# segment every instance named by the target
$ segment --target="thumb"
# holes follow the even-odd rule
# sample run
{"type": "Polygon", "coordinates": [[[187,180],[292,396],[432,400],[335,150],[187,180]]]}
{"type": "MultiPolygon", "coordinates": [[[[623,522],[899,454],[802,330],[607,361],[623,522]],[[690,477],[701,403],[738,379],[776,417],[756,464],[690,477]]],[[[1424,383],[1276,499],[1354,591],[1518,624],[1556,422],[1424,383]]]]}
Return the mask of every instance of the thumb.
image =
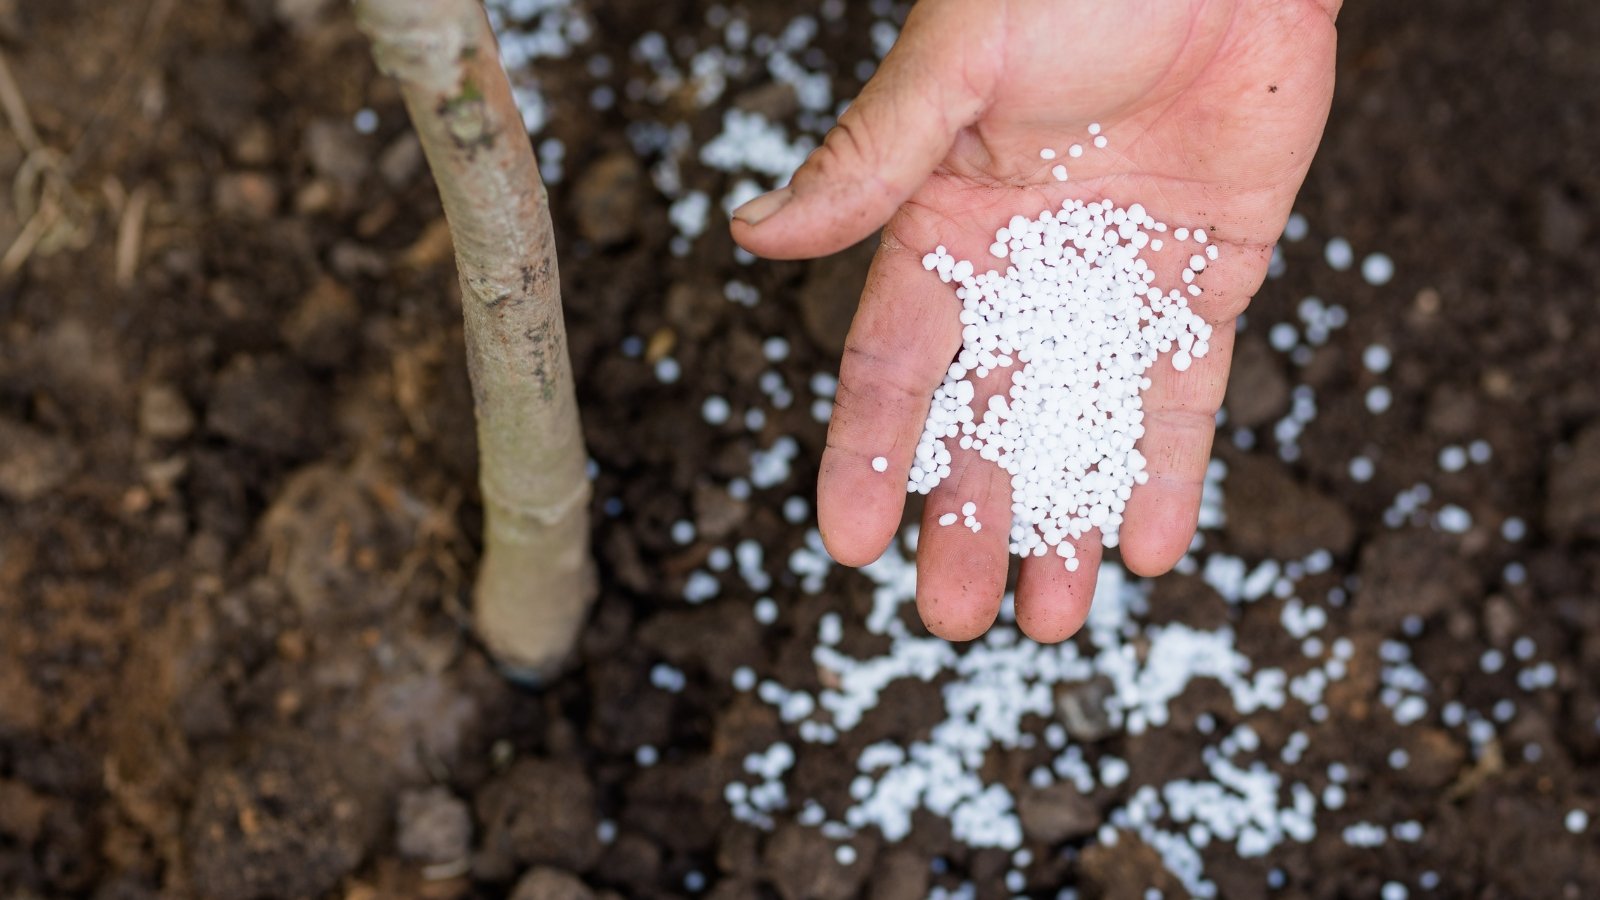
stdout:
{"type": "Polygon", "coordinates": [[[994,30],[988,4],[925,1],[915,6],[897,42],[877,72],[787,186],[755,198],[733,211],[732,237],[748,251],[768,258],[791,259],[825,256],[855,244],[879,229],[927,178],[948,153],[960,130],[976,121],[985,106],[994,79],[988,73],[1001,48],[987,46],[981,36],[994,30]]]}

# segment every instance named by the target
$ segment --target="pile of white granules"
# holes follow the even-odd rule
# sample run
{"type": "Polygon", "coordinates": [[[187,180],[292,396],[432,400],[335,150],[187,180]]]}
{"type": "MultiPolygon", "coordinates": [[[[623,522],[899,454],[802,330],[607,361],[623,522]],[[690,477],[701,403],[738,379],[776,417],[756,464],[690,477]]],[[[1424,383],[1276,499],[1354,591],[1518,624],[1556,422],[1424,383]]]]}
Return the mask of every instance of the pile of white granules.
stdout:
{"type": "MultiPolygon", "coordinates": [[[[954,260],[942,245],[922,259],[945,283],[956,282],[963,326],[963,346],[935,393],[906,489],[925,495],[951,474],[951,441],[1007,471],[1012,485],[1011,553],[1043,557],[1053,549],[1071,572],[1079,567],[1072,540],[1098,528],[1105,546],[1116,546],[1124,508],[1134,485],[1147,481],[1146,461],[1134,445],[1144,433],[1141,391],[1151,386],[1146,371],[1166,352],[1180,373],[1206,354],[1213,328],[1188,307],[1188,296],[1200,295],[1193,278],[1218,256],[1203,230],[1174,229],[1170,238],[1200,245],[1187,261],[1181,288],[1162,289],[1140,251],[1161,252],[1168,226],[1151,218],[1139,203],[1121,209],[1108,200],[1088,203],[1071,200],[1030,220],[1018,215],[997,232],[990,253],[1009,262],[1005,270],[978,272],[972,262],[954,260]],[[983,390],[982,383],[1003,368],[1012,372],[1008,389],[983,390]]],[[[968,502],[963,509],[966,527],[979,529],[968,502]]]]}

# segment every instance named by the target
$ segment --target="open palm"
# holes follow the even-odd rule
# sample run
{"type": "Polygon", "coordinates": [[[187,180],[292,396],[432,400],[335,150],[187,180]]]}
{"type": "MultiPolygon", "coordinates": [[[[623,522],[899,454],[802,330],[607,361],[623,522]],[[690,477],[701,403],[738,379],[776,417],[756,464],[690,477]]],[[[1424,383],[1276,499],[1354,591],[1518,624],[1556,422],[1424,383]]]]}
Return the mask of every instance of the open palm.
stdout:
{"type": "MultiPolygon", "coordinates": [[[[1237,317],[1256,289],[1321,135],[1332,93],[1336,0],[1155,0],[1113,4],[1075,0],[922,0],[882,68],[789,185],[736,211],[732,234],[743,247],[770,258],[804,258],[835,252],[884,228],[841,363],[840,388],[819,478],[819,526],[830,554],[847,565],[876,560],[894,537],[903,512],[906,478],[934,390],[961,344],[960,302],[920,261],[935,245],[987,269],[994,232],[1017,213],[1031,218],[1069,198],[1141,204],[1171,226],[1204,227],[1221,254],[1195,281],[1204,291],[1190,305],[1212,325],[1211,353],[1180,376],[1165,357],[1150,372],[1141,449],[1151,477],[1129,499],[1120,536],[1123,561],[1135,573],[1154,576],[1171,568],[1192,540],[1217,411],[1223,398],[1237,317]],[[1095,149],[1089,124],[1100,124],[1108,146],[1095,149]],[[887,474],[873,470],[878,455],[889,460],[887,474]],[[1068,168],[1065,183],[1050,172],[1057,163],[1068,168]]],[[[950,639],[976,638],[994,622],[1007,579],[1011,492],[1006,472],[953,446],[952,473],[927,499],[918,557],[918,609],[931,632],[950,639]],[[975,502],[983,530],[937,526],[938,517],[975,502]]],[[[1061,640],[1081,627],[1093,592],[1101,541],[1090,533],[1075,543],[1083,565],[1069,573],[1054,555],[1023,560],[1017,588],[1017,619],[1025,632],[1038,640],[1061,640]]],[[[1145,252],[1160,284],[1175,286],[1187,254],[1145,252]]]]}

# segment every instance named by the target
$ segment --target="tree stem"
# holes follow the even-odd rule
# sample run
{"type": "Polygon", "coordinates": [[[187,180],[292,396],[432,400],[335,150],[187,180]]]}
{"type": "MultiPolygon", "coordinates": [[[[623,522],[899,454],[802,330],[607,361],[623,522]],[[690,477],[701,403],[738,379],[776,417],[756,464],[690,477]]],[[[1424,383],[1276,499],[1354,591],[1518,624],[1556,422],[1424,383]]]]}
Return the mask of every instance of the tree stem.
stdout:
{"type": "Polygon", "coordinates": [[[477,416],[486,543],[475,590],[476,621],[481,635],[502,665],[536,676],[553,672],[569,655],[596,589],[588,526],[589,481],[562,315],[559,277],[546,191],[484,11],[476,0],[356,0],[357,22],[371,40],[378,67],[399,81],[404,100],[438,187],[454,243],[461,288],[468,364],[477,416]]]}

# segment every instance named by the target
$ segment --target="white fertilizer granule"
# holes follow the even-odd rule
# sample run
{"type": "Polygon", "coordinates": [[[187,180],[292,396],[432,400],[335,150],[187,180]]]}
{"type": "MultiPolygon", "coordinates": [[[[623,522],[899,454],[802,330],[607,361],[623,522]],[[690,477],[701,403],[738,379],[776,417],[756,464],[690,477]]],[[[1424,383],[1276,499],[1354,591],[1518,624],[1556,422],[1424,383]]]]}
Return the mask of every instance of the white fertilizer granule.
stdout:
{"type": "MultiPolygon", "coordinates": [[[[1151,386],[1146,373],[1162,354],[1171,353],[1172,366],[1181,373],[1208,351],[1213,328],[1190,309],[1184,292],[1154,286],[1155,273],[1140,255],[1167,226],[1155,221],[1139,203],[1121,209],[1108,200],[1089,203],[1072,200],[1031,220],[1019,215],[997,231],[990,254],[1007,261],[1005,271],[978,272],[971,262],[954,260],[942,245],[923,259],[924,268],[957,285],[956,296],[962,301],[963,345],[935,394],[908,480],[907,491],[926,494],[950,475],[951,441],[1007,471],[1012,485],[1011,553],[1043,557],[1053,549],[1069,570],[1077,569],[1073,540],[1097,528],[1105,545],[1114,547],[1132,486],[1147,481],[1146,460],[1134,446],[1144,433],[1141,391],[1151,386]],[[1009,387],[985,387],[986,380],[1003,369],[1011,371],[1009,387]]],[[[1179,249],[1187,263],[1181,277],[1187,286],[1215,259],[1214,244],[1191,254],[1179,249]]],[[[977,530],[970,502],[961,511],[968,527],[977,530]]],[[[1180,243],[1191,237],[1182,227],[1170,236],[1180,243]]],[[[1205,231],[1196,229],[1192,240],[1206,245],[1205,231]]]]}

